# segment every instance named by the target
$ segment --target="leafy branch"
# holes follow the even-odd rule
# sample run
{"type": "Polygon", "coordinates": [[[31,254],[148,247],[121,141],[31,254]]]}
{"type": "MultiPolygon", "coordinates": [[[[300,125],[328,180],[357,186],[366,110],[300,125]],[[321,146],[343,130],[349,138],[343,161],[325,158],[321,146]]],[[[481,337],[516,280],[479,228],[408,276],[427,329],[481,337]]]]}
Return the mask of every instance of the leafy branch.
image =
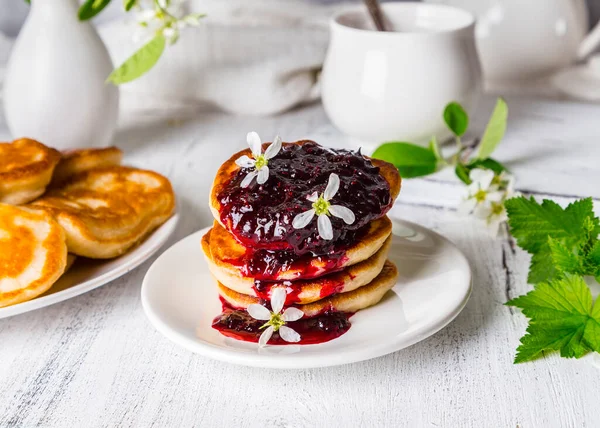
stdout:
{"type": "MultiPolygon", "coordinates": [[[[143,9],[140,0],[123,0],[123,7],[126,12],[137,10],[147,18],[139,22],[140,26],[148,29],[149,34],[148,41],[108,76],[107,81],[117,85],[135,80],[149,71],[158,62],[164,51],[167,43],[174,44],[178,39],[181,30],[187,26],[199,26],[199,20],[205,16],[204,14],[193,13],[182,16],[171,11],[180,0],[152,0],[152,10],[143,9]]],[[[85,0],[78,10],[78,18],[82,21],[90,20],[99,14],[110,4],[111,0],[85,0]]],[[[28,4],[31,0],[25,0],[28,4]]]]}
{"type": "Polygon", "coordinates": [[[564,209],[551,200],[545,200],[540,204],[533,198],[518,197],[506,200],[510,229],[519,246],[532,255],[527,281],[535,285],[531,292],[505,303],[522,309],[529,322],[526,335],[522,337],[514,363],[526,362],[537,358],[545,351],[560,351],[560,356],[580,358],[591,351],[600,352],[600,299],[593,304],[591,292],[584,279],[588,275],[600,282],[600,220],[594,215],[592,198],[581,199],[570,204],[564,209]]]}
{"type": "Polygon", "coordinates": [[[462,139],[469,127],[469,117],[463,107],[457,102],[451,102],[444,109],[443,116],[445,124],[453,133],[457,149],[450,156],[444,157],[436,138],[432,137],[427,147],[405,142],[387,142],[378,147],[373,154],[374,158],[385,160],[395,165],[403,178],[411,178],[427,176],[447,167],[454,167],[457,177],[466,184],[471,184],[470,173],[475,168],[489,169],[499,174],[506,169],[502,164],[490,157],[504,136],[508,115],[508,108],[506,103],[503,99],[499,98],[481,138],[475,140],[473,144],[464,144],[462,139]],[[473,156],[476,148],[478,148],[477,153],[473,156]]]}

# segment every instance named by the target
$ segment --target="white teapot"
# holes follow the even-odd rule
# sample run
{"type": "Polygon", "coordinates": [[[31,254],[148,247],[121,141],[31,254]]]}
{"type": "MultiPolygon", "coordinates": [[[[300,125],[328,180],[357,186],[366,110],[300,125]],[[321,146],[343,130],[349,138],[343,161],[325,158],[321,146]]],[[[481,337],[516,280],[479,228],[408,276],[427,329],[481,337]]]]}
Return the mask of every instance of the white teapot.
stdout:
{"type": "Polygon", "coordinates": [[[600,43],[600,23],[589,34],[588,11],[584,0],[425,0],[432,3],[443,3],[469,10],[477,16],[476,39],[485,79],[488,86],[496,87],[529,80],[553,73],[572,64],[576,61],[587,57],[600,43]]]}

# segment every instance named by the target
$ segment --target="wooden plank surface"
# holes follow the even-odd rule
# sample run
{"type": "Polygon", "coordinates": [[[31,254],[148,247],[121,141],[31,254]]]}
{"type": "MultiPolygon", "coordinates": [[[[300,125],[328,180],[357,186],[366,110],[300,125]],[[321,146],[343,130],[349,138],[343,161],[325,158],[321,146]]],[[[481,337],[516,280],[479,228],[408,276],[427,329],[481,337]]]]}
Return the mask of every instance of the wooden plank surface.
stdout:
{"type": "MultiPolygon", "coordinates": [[[[427,179],[406,181],[392,215],[428,226],[452,240],[467,255],[474,273],[474,292],[464,311],[447,328],[408,349],[370,361],[327,369],[280,371],[238,367],[206,359],[177,347],[155,331],[143,315],[139,294],[141,282],[151,261],[115,282],[71,300],[44,309],[0,321],[0,427],[63,426],[107,427],[120,426],[193,427],[253,426],[294,427],[356,426],[511,427],[594,427],[600,419],[600,374],[589,358],[577,361],[550,357],[530,364],[512,365],[514,353],[526,325],[525,317],[502,303],[530,289],[525,282],[529,258],[507,238],[492,239],[478,222],[458,216],[454,209],[464,188],[449,173],[443,172],[427,179]]],[[[127,152],[126,162],[166,173],[176,187],[183,217],[171,244],[210,223],[207,205],[207,193],[217,167],[230,153],[244,147],[246,131],[255,130],[266,139],[278,133],[286,140],[313,138],[326,145],[341,146],[356,144],[339,134],[327,120],[320,106],[313,105],[273,118],[250,118],[211,114],[175,125],[162,122],[151,126],[122,129],[115,142],[127,152]]],[[[517,187],[540,196],[550,195],[563,204],[579,196],[592,196],[600,201],[600,108],[591,105],[508,98],[511,114],[509,132],[496,157],[508,164],[517,177],[517,187]]],[[[473,127],[481,129],[494,100],[485,99],[473,127]]],[[[9,138],[5,125],[0,122],[0,138],[9,138]]]]}

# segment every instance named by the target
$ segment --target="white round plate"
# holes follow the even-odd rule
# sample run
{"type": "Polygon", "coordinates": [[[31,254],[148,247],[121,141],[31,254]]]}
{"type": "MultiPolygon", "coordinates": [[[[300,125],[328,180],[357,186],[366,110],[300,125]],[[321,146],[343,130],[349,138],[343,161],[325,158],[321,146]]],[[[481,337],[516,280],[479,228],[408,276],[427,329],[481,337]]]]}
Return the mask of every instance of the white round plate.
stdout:
{"type": "Polygon", "coordinates": [[[211,358],[231,363],[257,367],[295,369],[331,366],[355,362],[377,357],[400,350],[424,339],[438,331],[455,318],[465,305],[471,292],[471,272],[466,258],[451,242],[434,232],[412,223],[402,221],[394,223],[394,236],[389,258],[397,265],[400,275],[396,284],[379,304],[356,313],[351,319],[352,326],[346,334],[329,342],[315,345],[284,345],[259,348],[257,344],[240,341],[223,336],[211,327],[212,321],[222,311],[215,284],[210,274],[200,246],[201,237],[209,229],[204,229],[185,238],[163,253],[147,272],[141,291],[142,303],[146,314],[155,328],[172,341],[192,351],[211,358]]]}
{"type": "Polygon", "coordinates": [[[144,242],[127,253],[115,259],[107,260],[95,260],[78,258],[73,265],[47,292],[32,300],[0,309],[0,319],[20,314],[45,307],[77,296],[109,283],[134,269],[155,254],[173,233],[179,220],[179,215],[177,211],[173,216],[150,235],[144,242]]]}

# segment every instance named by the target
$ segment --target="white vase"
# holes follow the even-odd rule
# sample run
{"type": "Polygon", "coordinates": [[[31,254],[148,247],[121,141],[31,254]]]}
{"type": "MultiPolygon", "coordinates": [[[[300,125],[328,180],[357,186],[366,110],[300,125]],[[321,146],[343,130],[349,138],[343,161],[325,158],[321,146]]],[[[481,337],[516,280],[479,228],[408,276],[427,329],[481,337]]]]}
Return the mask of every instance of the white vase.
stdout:
{"type": "Polygon", "coordinates": [[[93,26],[88,21],[80,22],[77,16],[78,0],[32,0],[30,13],[15,44],[7,67],[4,88],[4,108],[7,123],[13,138],[27,137],[35,139],[58,149],[107,146],[111,141],[117,124],[119,92],[117,88],[105,82],[113,67],[109,54],[93,26]]]}

